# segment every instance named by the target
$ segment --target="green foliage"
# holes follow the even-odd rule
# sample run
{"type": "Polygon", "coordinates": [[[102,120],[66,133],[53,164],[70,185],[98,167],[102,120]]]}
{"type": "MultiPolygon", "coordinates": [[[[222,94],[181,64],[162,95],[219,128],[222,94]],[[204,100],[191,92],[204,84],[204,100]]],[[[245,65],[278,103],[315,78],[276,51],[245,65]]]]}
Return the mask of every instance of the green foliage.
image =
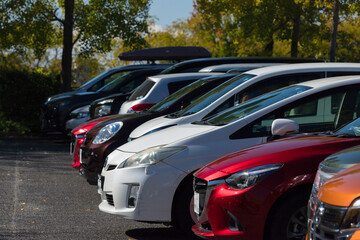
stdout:
{"type": "Polygon", "coordinates": [[[24,134],[28,132],[34,132],[39,131],[40,121],[40,111],[42,103],[46,100],[46,98],[56,93],[59,88],[58,75],[47,74],[41,73],[41,70],[32,71],[5,69],[1,69],[0,74],[0,132],[9,132],[14,131],[20,134],[24,134]]]}

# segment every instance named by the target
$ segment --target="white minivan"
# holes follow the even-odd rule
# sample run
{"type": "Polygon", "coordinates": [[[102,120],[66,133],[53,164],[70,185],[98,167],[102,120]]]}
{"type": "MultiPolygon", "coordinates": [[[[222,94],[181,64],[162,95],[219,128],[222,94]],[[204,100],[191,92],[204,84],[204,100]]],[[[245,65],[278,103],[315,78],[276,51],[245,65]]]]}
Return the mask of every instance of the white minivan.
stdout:
{"type": "Polygon", "coordinates": [[[190,205],[193,194],[192,187],[192,173],[207,164],[227,154],[252,146],[269,141],[271,134],[272,120],[283,118],[294,120],[299,126],[301,131],[313,132],[331,130],[358,117],[360,112],[356,111],[360,104],[360,76],[343,76],[341,77],[325,78],[292,85],[264,94],[222,112],[202,121],[175,126],[142,137],[122,145],[109,155],[102,171],[99,186],[101,196],[100,211],[120,215],[128,219],[140,221],[169,223],[181,228],[189,228],[192,224],[192,213],[190,205]]]}
{"type": "Polygon", "coordinates": [[[211,91],[196,99],[189,105],[180,111],[166,116],[162,116],[151,120],[141,125],[131,132],[129,139],[132,140],[153,132],[164,129],[171,126],[199,121],[207,118],[228,108],[265,93],[288,85],[319,78],[330,77],[344,75],[355,75],[360,74],[360,64],[356,63],[306,63],[304,64],[293,64],[264,67],[245,72],[229,80],[211,91]]]}

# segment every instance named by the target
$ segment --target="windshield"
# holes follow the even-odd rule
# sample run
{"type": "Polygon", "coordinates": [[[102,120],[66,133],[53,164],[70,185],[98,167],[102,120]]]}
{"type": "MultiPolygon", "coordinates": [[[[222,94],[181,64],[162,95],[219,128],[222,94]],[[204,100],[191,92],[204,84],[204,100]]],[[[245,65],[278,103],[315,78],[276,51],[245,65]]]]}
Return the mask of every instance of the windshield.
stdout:
{"type": "Polygon", "coordinates": [[[234,77],[222,84],[205,94],[193,100],[190,105],[178,112],[177,111],[176,117],[180,117],[190,115],[196,113],[201,110],[203,109],[232,89],[241,84],[256,76],[257,75],[245,74],[241,74],[239,75],[234,77]]]}
{"type": "Polygon", "coordinates": [[[219,125],[225,125],[229,123],[242,118],[253,113],[271,105],[287,98],[311,89],[311,87],[298,85],[290,86],[277,90],[271,92],[252,99],[242,104],[235,106],[224,111],[207,120],[204,124],[219,125]]]}
{"type": "Polygon", "coordinates": [[[136,71],[132,72],[129,72],[115,79],[103,87],[98,90],[97,91],[97,92],[101,92],[112,91],[116,89],[121,84],[122,84],[126,83],[128,79],[132,77],[132,76],[136,74],[136,71]]]}
{"type": "Polygon", "coordinates": [[[341,128],[335,131],[335,134],[338,135],[345,135],[360,136],[360,118],[357,118],[357,119],[348,124],[341,128]]]}
{"type": "Polygon", "coordinates": [[[92,79],[85,83],[81,86],[80,85],[80,89],[81,89],[93,83],[95,83],[99,80],[97,79],[102,79],[103,77],[103,76],[107,75],[109,71],[106,71],[98,75],[92,79]]]}
{"type": "Polygon", "coordinates": [[[157,112],[167,108],[168,107],[177,100],[184,96],[188,93],[199,87],[208,82],[209,81],[205,79],[201,79],[199,80],[194,82],[182,88],[176,92],[170,95],[149,109],[150,112],[157,112]]]}

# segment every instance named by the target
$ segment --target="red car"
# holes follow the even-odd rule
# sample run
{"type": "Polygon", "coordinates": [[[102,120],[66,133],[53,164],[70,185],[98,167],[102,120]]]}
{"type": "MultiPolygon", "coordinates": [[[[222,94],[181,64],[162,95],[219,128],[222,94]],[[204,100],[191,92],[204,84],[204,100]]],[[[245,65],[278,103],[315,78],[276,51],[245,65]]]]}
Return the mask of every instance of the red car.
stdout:
{"type": "Polygon", "coordinates": [[[71,165],[75,168],[79,168],[81,164],[79,158],[80,154],[80,147],[83,142],[85,139],[85,134],[92,128],[96,125],[101,122],[117,116],[118,115],[111,115],[91,120],[80,125],[72,130],[71,133],[70,153],[71,154],[73,159],[73,164],[71,165]]]}
{"type": "Polygon", "coordinates": [[[307,214],[307,205],[314,179],[319,163],[332,153],[360,144],[360,137],[355,133],[349,135],[349,129],[357,129],[360,125],[360,120],[357,119],[334,133],[324,134],[299,136],[273,141],[230,154],[215,161],[194,173],[194,209],[198,219],[197,224],[192,227],[193,232],[197,235],[207,239],[239,239],[258,240],[262,239],[281,240],[287,240],[304,239],[306,234],[307,214]]]}

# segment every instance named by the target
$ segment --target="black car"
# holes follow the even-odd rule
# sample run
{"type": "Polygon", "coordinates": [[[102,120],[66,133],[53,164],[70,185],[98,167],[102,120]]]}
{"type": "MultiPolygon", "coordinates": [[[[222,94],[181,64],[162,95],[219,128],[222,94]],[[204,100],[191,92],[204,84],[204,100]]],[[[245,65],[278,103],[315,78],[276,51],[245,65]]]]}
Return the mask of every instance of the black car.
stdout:
{"type": "Polygon", "coordinates": [[[124,100],[132,93],[134,89],[140,85],[149,76],[156,75],[166,68],[169,65],[156,65],[151,67],[147,67],[140,70],[131,71],[124,74],[109,83],[95,92],[88,92],[78,93],[74,95],[59,97],[61,98],[54,98],[44,103],[42,107],[42,130],[45,132],[52,132],[56,131],[61,132],[67,132],[66,123],[72,117],[70,114],[73,110],[88,104],[95,100],[112,94],[119,93],[123,94],[124,100]]]}
{"type": "Polygon", "coordinates": [[[184,61],[176,64],[168,68],[161,72],[161,74],[175,73],[190,72],[197,72],[201,69],[208,66],[215,65],[231,63],[296,63],[319,62],[326,62],[322,59],[304,58],[278,57],[224,57],[222,58],[203,58],[184,61]]]}
{"type": "Polygon", "coordinates": [[[235,74],[227,74],[214,76],[201,79],[190,84],[164,99],[146,111],[137,113],[119,115],[108,120],[98,123],[97,125],[87,132],[85,140],[81,147],[81,158],[82,168],[89,183],[95,184],[97,179],[97,175],[102,169],[106,156],[118,147],[126,142],[130,133],[137,127],[143,123],[151,119],[178,111],[190,104],[191,101],[216,87],[222,83],[235,76],[235,74]],[[112,133],[110,138],[106,139],[100,139],[99,143],[94,144],[95,137],[99,134],[104,134],[108,131],[107,127],[112,124],[116,125],[114,129],[118,128],[117,133],[112,133]]]}
{"type": "MultiPolygon", "coordinates": [[[[174,63],[160,64],[155,64],[155,61],[159,60],[163,60],[175,62],[183,60],[206,57],[207,58],[211,56],[210,52],[206,49],[202,47],[196,47],[188,46],[186,47],[166,47],[142,49],[123,53],[118,56],[121,61],[147,61],[148,64],[137,64],[118,67],[111,69],[101,74],[84,84],[78,90],[59,94],[49,97],[43,105],[41,113],[41,130],[44,132],[51,132],[55,131],[66,132],[65,123],[69,113],[73,110],[81,106],[83,106],[96,99],[112,94],[121,92],[126,94],[135,88],[132,86],[125,91],[125,89],[115,91],[101,90],[106,85],[125,74],[128,75],[129,72],[142,69],[150,69],[157,67],[155,74],[155,71],[148,75],[148,76],[157,74],[159,68],[165,69],[174,63]],[[92,92],[96,92],[96,94],[92,94],[92,92]],[[74,95],[74,99],[70,97],[74,95]]],[[[141,81],[137,86],[140,85],[141,81]]]]}

